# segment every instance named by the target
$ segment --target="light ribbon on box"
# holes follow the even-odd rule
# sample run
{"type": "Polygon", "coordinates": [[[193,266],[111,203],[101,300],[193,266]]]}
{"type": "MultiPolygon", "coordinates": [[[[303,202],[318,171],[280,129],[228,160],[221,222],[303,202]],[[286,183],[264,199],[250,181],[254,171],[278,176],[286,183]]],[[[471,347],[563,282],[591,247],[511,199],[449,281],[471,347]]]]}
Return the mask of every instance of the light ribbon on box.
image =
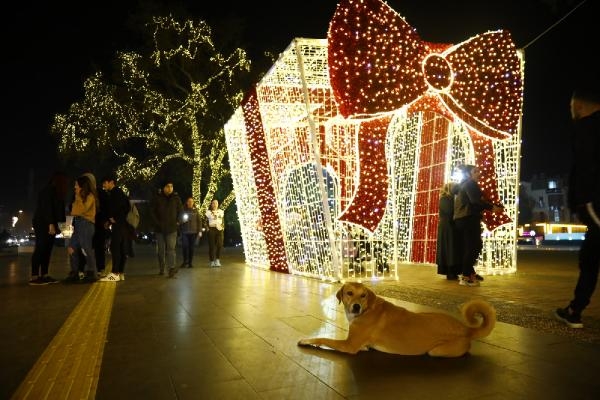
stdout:
{"type": "MultiPolygon", "coordinates": [[[[480,183],[484,196],[493,203],[502,202],[498,193],[492,141],[506,139],[517,133],[522,108],[522,73],[519,55],[508,31],[486,32],[457,45],[433,44],[421,40],[415,30],[398,14],[381,0],[342,0],[337,8],[328,31],[328,65],[331,86],[341,114],[346,118],[363,119],[359,135],[359,178],[353,199],[341,215],[340,220],[359,225],[371,231],[376,229],[385,212],[388,181],[384,149],[390,115],[403,107],[408,107],[408,112],[432,111],[445,117],[451,122],[463,122],[468,129],[475,155],[475,163],[481,171],[480,183]]],[[[506,213],[485,212],[483,220],[489,231],[511,221],[506,213]]]]}

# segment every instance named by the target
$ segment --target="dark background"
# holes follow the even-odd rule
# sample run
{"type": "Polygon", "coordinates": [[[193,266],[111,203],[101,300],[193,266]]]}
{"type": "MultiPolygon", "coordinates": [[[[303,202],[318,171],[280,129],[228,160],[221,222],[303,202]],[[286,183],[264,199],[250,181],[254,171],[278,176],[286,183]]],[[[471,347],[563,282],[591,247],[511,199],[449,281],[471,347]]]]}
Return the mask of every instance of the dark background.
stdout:
{"type": "MultiPolygon", "coordinates": [[[[38,189],[59,165],[54,141],[48,133],[54,114],[66,112],[70,104],[81,99],[83,81],[98,69],[105,70],[117,51],[132,46],[131,21],[150,10],[185,8],[192,16],[217,22],[226,17],[238,17],[239,24],[232,28],[243,31],[242,39],[252,58],[257,58],[263,50],[283,51],[295,37],[326,38],[329,23],[338,2],[330,0],[308,0],[296,3],[283,1],[140,1],[125,0],[121,1],[67,3],[61,1],[38,4],[23,2],[4,12],[3,34],[4,52],[2,64],[5,88],[0,157],[4,184],[0,196],[0,203],[7,212],[26,207],[34,199],[38,189]]],[[[476,1],[390,0],[389,4],[414,27],[424,40],[432,42],[457,43],[489,30],[506,29],[510,31],[518,47],[525,48],[525,91],[522,133],[522,155],[521,178],[526,181],[538,172],[549,175],[565,173],[569,167],[569,99],[575,81],[590,74],[598,78],[600,69],[595,59],[600,49],[600,9],[598,0],[576,1],[529,0],[509,1],[476,1]],[[574,9],[569,16],[559,21],[574,9]]]]}

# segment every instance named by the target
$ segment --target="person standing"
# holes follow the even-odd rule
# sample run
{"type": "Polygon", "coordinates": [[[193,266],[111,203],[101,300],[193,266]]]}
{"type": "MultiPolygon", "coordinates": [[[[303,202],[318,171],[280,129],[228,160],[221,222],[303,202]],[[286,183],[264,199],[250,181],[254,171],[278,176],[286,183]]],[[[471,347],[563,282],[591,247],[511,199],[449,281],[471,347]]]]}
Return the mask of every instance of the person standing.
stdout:
{"type": "Polygon", "coordinates": [[[558,308],[555,312],[555,318],[572,328],[583,328],[581,314],[589,304],[597,284],[600,264],[600,93],[600,84],[595,87],[578,89],[573,92],[570,105],[572,119],[574,123],[572,154],[572,164],[569,179],[568,205],[571,211],[575,213],[580,221],[588,227],[578,255],[579,275],[574,291],[574,296],[566,308],[558,308]]]}
{"type": "Polygon", "coordinates": [[[164,276],[165,268],[168,268],[168,277],[173,278],[179,270],[176,267],[176,247],[179,218],[183,208],[179,195],[174,190],[172,180],[168,179],[163,182],[162,187],[157,196],[153,198],[151,206],[151,216],[154,224],[157,244],[157,253],[159,268],[159,274],[164,276]]]}
{"type": "Polygon", "coordinates": [[[180,268],[193,268],[192,264],[194,252],[194,248],[197,240],[201,237],[202,219],[200,214],[194,203],[193,197],[188,197],[185,204],[184,204],[182,213],[180,217],[180,227],[182,244],[183,262],[180,268]]]}
{"type": "Polygon", "coordinates": [[[97,280],[97,274],[95,254],[93,246],[93,237],[95,228],[96,200],[95,190],[92,186],[90,179],[83,175],[77,178],[74,186],[75,192],[74,200],[71,207],[71,214],[73,217],[73,232],[67,249],[70,256],[71,266],[71,271],[66,281],[74,281],[79,280],[79,275],[78,271],[81,263],[80,258],[81,252],[86,257],[84,282],[93,282],[97,280]]]}
{"type": "Polygon", "coordinates": [[[221,267],[220,259],[220,255],[224,240],[224,211],[220,209],[218,200],[213,199],[210,204],[209,208],[205,214],[208,221],[208,239],[209,249],[210,267],[221,267]]]}
{"type": "Polygon", "coordinates": [[[108,192],[103,187],[103,183],[100,181],[101,186],[98,191],[98,206],[96,211],[95,228],[93,242],[96,258],[96,265],[100,276],[104,276],[106,265],[106,259],[107,241],[110,237],[111,231],[106,228],[111,224],[108,223],[108,211],[109,207],[108,200],[108,192]]]}
{"type": "Polygon", "coordinates": [[[55,172],[47,184],[38,195],[32,223],[36,239],[34,249],[31,260],[31,278],[29,282],[30,285],[43,285],[59,282],[57,280],[48,275],[50,259],[56,236],[60,232],[59,222],[66,222],[65,203],[65,198],[67,190],[67,176],[61,172],[55,172]]]}
{"type": "Polygon", "coordinates": [[[127,223],[126,218],[130,208],[130,203],[128,197],[121,188],[116,186],[116,177],[113,175],[108,175],[102,178],[102,189],[107,193],[107,204],[105,228],[110,230],[110,251],[112,259],[112,271],[99,281],[105,282],[109,281],[116,282],[125,280],[124,270],[129,251],[132,232],[133,228],[127,223]]]}
{"type": "MultiPolygon", "coordinates": [[[[104,227],[106,220],[105,216],[107,207],[106,200],[106,195],[104,191],[98,188],[95,176],[92,172],[86,172],[81,175],[86,177],[90,180],[90,184],[94,191],[97,200],[96,207],[95,227],[94,231],[93,242],[96,264],[96,268],[100,277],[104,275],[105,265],[106,245],[107,233],[104,227]]],[[[81,277],[82,276],[85,269],[86,257],[79,249],[79,260],[80,264],[78,268],[81,277]]]]}
{"type": "Polygon", "coordinates": [[[437,273],[441,275],[446,275],[447,280],[457,280],[460,273],[459,266],[459,250],[455,226],[453,217],[454,209],[454,198],[459,185],[450,182],[443,185],[440,193],[439,204],[437,236],[436,247],[436,255],[437,273]]]}
{"type": "Polygon", "coordinates": [[[468,286],[479,286],[483,278],[476,273],[474,267],[476,263],[483,246],[483,242],[481,236],[482,232],[482,228],[481,224],[484,210],[490,210],[493,212],[501,212],[504,208],[491,203],[484,198],[478,183],[480,172],[476,166],[472,165],[464,165],[462,169],[464,177],[455,200],[453,217],[455,222],[456,230],[460,243],[460,258],[462,275],[458,284],[468,286]]]}

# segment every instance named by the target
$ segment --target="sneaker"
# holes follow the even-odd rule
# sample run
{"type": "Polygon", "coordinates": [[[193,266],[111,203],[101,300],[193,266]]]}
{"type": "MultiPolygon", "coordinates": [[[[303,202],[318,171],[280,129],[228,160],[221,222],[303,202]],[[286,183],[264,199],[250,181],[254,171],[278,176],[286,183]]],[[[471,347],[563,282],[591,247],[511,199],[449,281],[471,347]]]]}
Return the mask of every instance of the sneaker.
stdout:
{"type": "Polygon", "coordinates": [[[31,279],[28,284],[31,285],[46,285],[49,283],[43,280],[45,279],[39,277],[35,279],[31,279]]]}
{"type": "Polygon", "coordinates": [[[215,260],[215,265],[216,267],[220,267],[221,265],[221,264],[219,259],[215,260]]]}
{"type": "Polygon", "coordinates": [[[476,280],[474,276],[468,276],[470,277],[464,276],[463,275],[459,281],[459,285],[467,286],[471,287],[480,286],[480,282],[477,280],[476,280]]]}
{"type": "Polygon", "coordinates": [[[48,284],[52,284],[59,283],[59,281],[55,279],[48,275],[45,276],[41,278],[41,279],[48,284]]]}
{"type": "Polygon", "coordinates": [[[116,274],[111,272],[103,278],[102,278],[98,281],[105,282],[117,282],[121,280],[119,275],[116,274]]]}
{"type": "Polygon", "coordinates": [[[125,280],[125,274],[123,273],[119,273],[120,280],[123,281],[125,280]]]}
{"type": "Polygon", "coordinates": [[[556,319],[564,323],[568,326],[572,328],[583,328],[583,324],[581,320],[581,315],[573,312],[569,312],[569,307],[564,308],[560,308],[556,309],[554,314],[556,319]]]}
{"type": "Polygon", "coordinates": [[[216,265],[215,266],[215,261],[210,261],[210,267],[215,267],[216,265]]]}
{"type": "Polygon", "coordinates": [[[79,282],[80,278],[79,279],[79,274],[76,272],[69,272],[68,276],[62,281],[65,283],[72,283],[79,282]]]}
{"type": "Polygon", "coordinates": [[[475,279],[478,281],[484,281],[484,279],[481,275],[477,274],[475,274],[475,279]]]}
{"type": "Polygon", "coordinates": [[[97,281],[98,280],[97,275],[98,274],[94,271],[86,271],[83,278],[80,279],[80,282],[83,283],[93,283],[97,281]]]}
{"type": "Polygon", "coordinates": [[[78,278],[81,280],[83,280],[85,276],[84,272],[80,271],[78,273],[78,278]]]}
{"type": "Polygon", "coordinates": [[[458,275],[452,274],[448,274],[446,277],[447,280],[457,280],[459,279],[458,275]]]}

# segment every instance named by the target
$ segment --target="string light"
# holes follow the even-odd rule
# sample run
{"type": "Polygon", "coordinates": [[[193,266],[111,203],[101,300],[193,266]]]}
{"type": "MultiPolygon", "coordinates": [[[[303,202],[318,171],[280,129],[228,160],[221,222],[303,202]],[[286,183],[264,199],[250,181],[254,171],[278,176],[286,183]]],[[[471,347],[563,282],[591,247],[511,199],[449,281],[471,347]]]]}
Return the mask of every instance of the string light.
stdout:
{"type": "Polygon", "coordinates": [[[345,0],[340,2],[330,25],[327,40],[296,39],[256,87],[256,101],[244,105],[244,116],[251,112],[260,116],[262,124],[250,123],[237,112],[225,126],[230,157],[237,157],[232,170],[246,254],[251,264],[256,260],[263,267],[280,270],[282,261],[260,252],[269,247],[269,236],[280,229],[289,272],[328,279],[367,278],[398,278],[395,265],[400,262],[434,263],[439,189],[451,178],[454,166],[465,163],[479,165],[482,190],[491,201],[505,204],[504,214],[484,214],[486,231],[483,250],[478,267],[488,273],[514,272],[516,265],[516,200],[518,188],[520,117],[522,102],[522,60],[507,31],[488,32],[456,45],[426,43],[394,10],[379,0],[345,0]],[[248,153],[257,151],[248,140],[257,134],[262,130],[260,156],[269,165],[263,165],[259,177],[248,153]],[[270,208],[278,217],[267,233],[261,202],[277,205],[270,208]],[[258,219],[262,222],[262,229],[256,229],[258,219]],[[252,217],[258,209],[262,215],[252,217]]]}
{"type": "MultiPolygon", "coordinates": [[[[178,21],[169,16],[153,18],[149,26],[154,46],[153,52],[144,55],[132,52],[120,52],[117,57],[115,74],[118,85],[109,83],[102,73],[96,73],[84,82],[84,100],[72,104],[67,114],[56,115],[51,131],[60,137],[59,152],[82,152],[86,150],[108,149],[122,161],[116,172],[121,183],[152,180],[163,164],[175,159],[181,160],[192,167],[192,195],[202,209],[206,209],[224,178],[230,173],[226,161],[227,151],[221,115],[236,109],[244,96],[234,83],[240,75],[249,70],[249,62],[244,51],[238,48],[227,54],[222,54],[214,45],[210,28],[205,21],[178,21]],[[131,143],[145,142],[144,156],[130,152],[131,143]],[[201,185],[207,188],[204,199],[200,197],[201,185]],[[202,185],[202,179],[208,175],[210,179],[202,185]],[[199,69],[196,63],[203,63],[199,69]],[[172,66],[176,63],[176,72],[172,66]]],[[[220,204],[225,209],[233,199],[233,191],[220,204]]]]}

